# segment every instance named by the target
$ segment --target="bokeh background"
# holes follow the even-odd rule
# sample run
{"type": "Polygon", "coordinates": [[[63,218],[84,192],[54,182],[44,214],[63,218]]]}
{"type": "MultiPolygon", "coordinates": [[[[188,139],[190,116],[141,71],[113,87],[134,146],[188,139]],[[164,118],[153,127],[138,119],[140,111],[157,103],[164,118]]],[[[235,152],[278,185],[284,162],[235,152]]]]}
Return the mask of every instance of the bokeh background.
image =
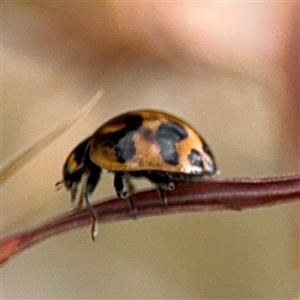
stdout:
{"type": "MultiPolygon", "coordinates": [[[[2,166],[39,139],[47,132],[76,113],[97,89],[103,89],[105,94],[89,115],[84,117],[69,130],[25,165],[1,187],[1,237],[27,228],[70,209],[69,196],[65,191],[55,191],[54,183],[61,178],[62,164],[72,148],[109,118],[127,110],[146,108],[165,110],[186,119],[198,129],[213,148],[222,177],[269,176],[299,172],[299,2],[234,2],[230,3],[206,2],[149,2],[91,2],[2,2],[1,129],[2,166]]],[[[299,299],[299,208],[298,203],[274,207],[240,212],[210,212],[146,218],[138,221],[126,221],[100,226],[97,243],[90,242],[89,227],[74,231],[48,240],[30,249],[1,268],[1,299],[147,299],[299,299]]],[[[97,200],[114,195],[111,175],[105,173],[93,199],[97,200]]],[[[147,182],[137,182],[140,188],[151,188],[147,182]]]]}

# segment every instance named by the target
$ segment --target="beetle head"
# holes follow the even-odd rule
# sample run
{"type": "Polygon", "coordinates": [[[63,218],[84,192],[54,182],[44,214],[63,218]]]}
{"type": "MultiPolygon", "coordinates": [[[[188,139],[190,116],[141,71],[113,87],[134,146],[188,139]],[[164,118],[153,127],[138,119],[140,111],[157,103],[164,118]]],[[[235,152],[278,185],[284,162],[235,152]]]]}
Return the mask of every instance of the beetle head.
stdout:
{"type": "Polygon", "coordinates": [[[83,175],[91,173],[89,171],[89,149],[90,137],[89,137],[75,147],[69,155],[63,167],[63,179],[55,184],[59,187],[62,183],[65,187],[65,188],[71,192],[71,200],[74,201],[77,193],[77,186],[81,183],[83,175]]]}

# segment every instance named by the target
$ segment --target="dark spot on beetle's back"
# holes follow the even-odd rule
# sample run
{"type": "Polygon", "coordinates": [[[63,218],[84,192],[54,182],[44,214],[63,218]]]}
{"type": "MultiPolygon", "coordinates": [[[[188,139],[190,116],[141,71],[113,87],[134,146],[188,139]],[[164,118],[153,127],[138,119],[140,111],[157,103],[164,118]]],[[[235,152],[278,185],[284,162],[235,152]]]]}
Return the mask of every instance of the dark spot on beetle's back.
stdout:
{"type": "Polygon", "coordinates": [[[190,162],[192,166],[197,166],[203,168],[203,161],[202,161],[200,153],[198,151],[194,149],[192,149],[189,154],[188,156],[189,162],[190,162]]]}
{"type": "Polygon", "coordinates": [[[125,124],[125,127],[120,130],[102,135],[99,139],[98,143],[103,147],[114,148],[117,158],[117,162],[124,163],[135,155],[136,151],[135,146],[133,139],[133,136],[138,129],[139,129],[143,122],[142,116],[138,115],[125,115],[115,119],[110,122],[113,124],[119,124],[117,123],[125,124]]]}
{"type": "Polygon", "coordinates": [[[141,115],[135,114],[124,115],[124,119],[123,121],[126,126],[125,127],[126,130],[136,130],[142,125],[143,121],[143,117],[141,115]]]}
{"type": "Polygon", "coordinates": [[[117,156],[117,161],[120,163],[124,163],[134,157],[134,156],[136,152],[135,144],[133,140],[133,137],[135,133],[134,131],[130,131],[130,132],[125,135],[125,136],[121,138],[115,148],[115,152],[117,156]]]}
{"type": "Polygon", "coordinates": [[[160,148],[160,154],[165,162],[172,165],[178,165],[179,161],[179,156],[176,148],[176,144],[187,137],[188,135],[186,131],[182,126],[177,123],[172,122],[168,122],[160,125],[156,133],[156,141],[160,148]]]}
{"type": "Polygon", "coordinates": [[[120,130],[115,132],[109,133],[102,135],[99,139],[99,144],[103,147],[113,148],[117,145],[120,140],[120,139],[124,137],[126,133],[124,130],[120,130]]]}
{"type": "Polygon", "coordinates": [[[182,126],[177,123],[172,122],[168,122],[160,125],[157,131],[156,136],[156,137],[158,140],[167,139],[176,143],[186,138],[187,138],[188,135],[186,131],[182,126]]]}
{"type": "Polygon", "coordinates": [[[112,124],[116,124],[118,123],[125,124],[125,127],[120,130],[104,134],[103,135],[99,137],[99,141],[98,142],[101,146],[105,147],[114,148],[119,143],[121,139],[127,135],[130,135],[132,131],[133,132],[134,132],[142,125],[143,119],[140,115],[125,115],[112,120],[112,124]]]}
{"type": "Polygon", "coordinates": [[[179,161],[179,158],[175,144],[172,142],[167,140],[163,140],[159,142],[160,150],[160,154],[165,162],[172,165],[178,165],[179,161]]]}

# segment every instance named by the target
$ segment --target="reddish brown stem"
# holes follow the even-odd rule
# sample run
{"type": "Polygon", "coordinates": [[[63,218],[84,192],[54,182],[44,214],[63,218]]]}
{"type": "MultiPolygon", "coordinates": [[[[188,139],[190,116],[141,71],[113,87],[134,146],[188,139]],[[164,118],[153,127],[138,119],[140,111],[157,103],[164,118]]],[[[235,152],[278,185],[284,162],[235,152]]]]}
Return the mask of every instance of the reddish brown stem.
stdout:
{"type": "MultiPolygon", "coordinates": [[[[165,192],[168,199],[168,207],[163,206],[155,190],[142,192],[134,195],[134,202],[138,212],[139,217],[187,212],[222,210],[234,210],[238,211],[250,208],[257,208],[279,204],[284,204],[300,200],[300,175],[288,176],[258,179],[250,179],[240,178],[210,181],[197,183],[192,183],[178,184],[173,192],[165,192]]],[[[27,248],[52,236],[90,224],[90,217],[88,211],[85,209],[59,216],[35,227],[12,235],[3,239],[0,246],[0,265],[2,265],[15,255],[27,248]]],[[[127,202],[122,199],[111,199],[111,200],[94,205],[97,212],[99,223],[128,219],[133,218],[128,208],[127,202]]]]}

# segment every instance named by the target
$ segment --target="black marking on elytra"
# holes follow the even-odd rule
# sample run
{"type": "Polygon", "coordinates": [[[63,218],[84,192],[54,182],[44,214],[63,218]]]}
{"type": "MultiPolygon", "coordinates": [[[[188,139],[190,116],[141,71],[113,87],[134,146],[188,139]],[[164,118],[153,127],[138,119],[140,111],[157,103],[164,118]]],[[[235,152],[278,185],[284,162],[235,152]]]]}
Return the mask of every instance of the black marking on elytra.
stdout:
{"type": "Polygon", "coordinates": [[[166,139],[171,141],[174,143],[176,143],[184,139],[188,136],[187,132],[182,126],[177,123],[173,122],[168,122],[160,125],[157,131],[156,136],[157,139],[166,139]]]}
{"type": "Polygon", "coordinates": [[[165,162],[171,165],[175,165],[175,166],[179,164],[179,157],[177,152],[176,147],[173,141],[165,140],[163,140],[159,142],[160,149],[160,153],[162,157],[165,162]]]}
{"type": "Polygon", "coordinates": [[[137,129],[142,125],[143,120],[142,116],[138,115],[124,115],[110,122],[113,126],[114,123],[126,124],[124,128],[118,131],[110,133],[104,134],[99,140],[100,145],[103,147],[114,148],[117,158],[118,163],[124,163],[135,155],[136,151],[135,146],[133,139],[134,134],[135,134],[137,129]]]}
{"type": "Polygon", "coordinates": [[[133,140],[133,137],[135,133],[135,131],[129,131],[125,136],[120,139],[118,143],[115,147],[115,152],[117,156],[117,160],[119,163],[123,163],[135,156],[136,151],[135,144],[133,140]]]}
{"type": "Polygon", "coordinates": [[[178,165],[179,161],[179,158],[176,147],[176,144],[187,137],[188,135],[186,131],[182,126],[177,123],[171,122],[167,122],[169,123],[164,123],[160,125],[158,129],[155,137],[158,144],[160,148],[160,154],[165,162],[172,165],[178,165]]]}
{"type": "Polygon", "coordinates": [[[200,153],[197,150],[193,149],[192,149],[189,154],[188,157],[189,161],[193,167],[194,166],[201,167],[203,170],[203,159],[202,161],[200,153]]]}

